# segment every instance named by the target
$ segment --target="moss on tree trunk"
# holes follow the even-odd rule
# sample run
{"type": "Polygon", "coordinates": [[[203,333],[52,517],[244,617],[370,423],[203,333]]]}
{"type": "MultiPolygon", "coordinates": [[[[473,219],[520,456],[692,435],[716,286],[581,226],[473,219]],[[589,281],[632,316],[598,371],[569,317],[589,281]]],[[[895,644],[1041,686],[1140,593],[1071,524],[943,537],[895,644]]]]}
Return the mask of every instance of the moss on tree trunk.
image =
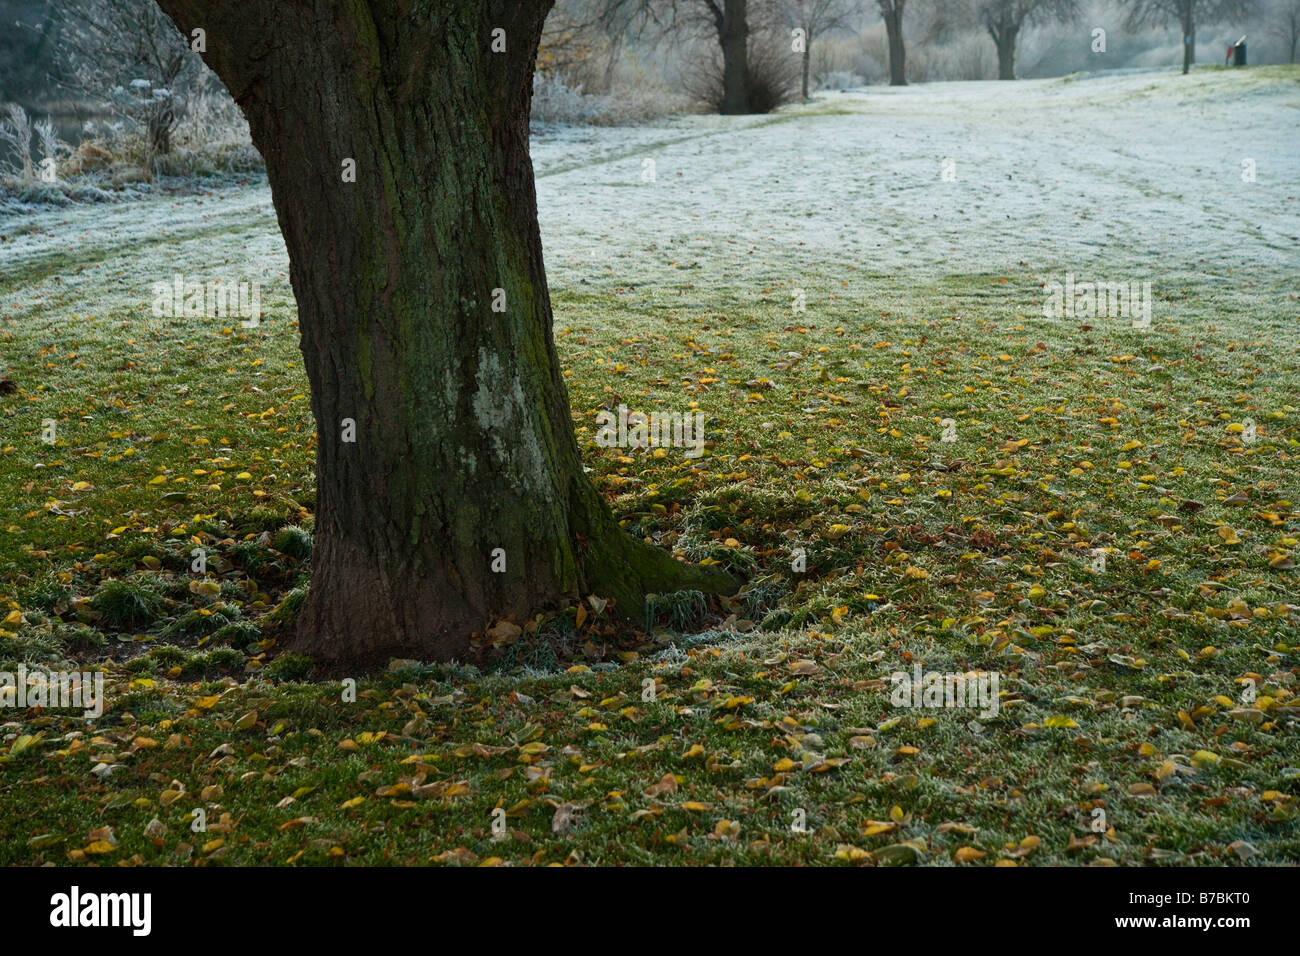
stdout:
{"type": "Polygon", "coordinates": [[[583,472],[555,347],[527,139],[533,62],[549,3],[452,0],[425,3],[255,0],[230,6],[209,0],[162,0],[161,5],[184,31],[207,30],[207,60],[242,106],[266,165],[277,214],[287,244],[318,441],[316,538],[311,587],[290,646],[325,662],[369,664],[395,656],[434,659],[464,657],[471,634],[498,618],[524,619],[581,594],[615,597],[619,610],[638,616],[645,592],[686,588],[726,591],[733,582],[716,570],[691,568],[625,535],[583,472]]]}

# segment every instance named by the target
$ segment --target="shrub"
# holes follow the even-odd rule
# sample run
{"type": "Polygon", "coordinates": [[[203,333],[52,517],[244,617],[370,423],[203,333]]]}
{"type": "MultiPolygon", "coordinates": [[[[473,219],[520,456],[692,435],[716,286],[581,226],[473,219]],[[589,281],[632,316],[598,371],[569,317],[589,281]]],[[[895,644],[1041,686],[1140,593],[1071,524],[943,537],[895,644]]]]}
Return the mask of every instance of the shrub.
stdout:
{"type": "MultiPolygon", "coordinates": [[[[748,50],[749,83],[747,112],[755,114],[767,113],[792,100],[799,90],[799,61],[790,52],[788,43],[782,43],[777,37],[751,31],[748,50]]],[[[691,96],[715,111],[721,111],[724,97],[724,65],[720,50],[715,47],[699,56],[695,66],[683,77],[683,85],[691,96]]]]}
{"type": "Polygon", "coordinates": [[[5,167],[24,182],[30,183],[37,179],[31,151],[33,128],[29,116],[21,106],[12,102],[5,107],[4,114],[0,119],[0,143],[8,144],[10,157],[5,167]]]}
{"type": "Polygon", "coordinates": [[[583,86],[562,74],[543,75],[535,75],[531,115],[534,123],[544,124],[612,126],[643,124],[687,110],[689,101],[669,90],[662,82],[641,76],[625,85],[621,84],[607,94],[595,95],[584,92],[583,86]]]}

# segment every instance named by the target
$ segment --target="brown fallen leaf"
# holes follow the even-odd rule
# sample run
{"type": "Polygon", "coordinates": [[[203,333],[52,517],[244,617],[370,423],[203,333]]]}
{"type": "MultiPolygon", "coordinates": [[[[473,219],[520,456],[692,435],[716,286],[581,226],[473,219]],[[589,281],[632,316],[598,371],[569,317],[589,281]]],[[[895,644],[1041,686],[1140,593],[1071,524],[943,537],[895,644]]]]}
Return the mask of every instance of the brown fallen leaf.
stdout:
{"type": "Polygon", "coordinates": [[[663,795],[676,792],[679,787],[672,773],[668,773],[657,783],[649,786],[642,792],[647,796],[653,798],[657,798],[663,795]]]}
{"type": "Polygon", "coordinates": [[[319,819],[313,816],[306,816],[297,818],[287,821],[279,826],[279,831],[285,831],[295,829],[317,823],[319,819]]]}
{"type": "Polygon", "coordinates": [[[1097,842],[1097,837],[1093,834],[1088,834],[1084,835],[1071,835],[1066,848],[1066,852],[1073,852],[1084,849],[1093,845],[1097,842]]]}

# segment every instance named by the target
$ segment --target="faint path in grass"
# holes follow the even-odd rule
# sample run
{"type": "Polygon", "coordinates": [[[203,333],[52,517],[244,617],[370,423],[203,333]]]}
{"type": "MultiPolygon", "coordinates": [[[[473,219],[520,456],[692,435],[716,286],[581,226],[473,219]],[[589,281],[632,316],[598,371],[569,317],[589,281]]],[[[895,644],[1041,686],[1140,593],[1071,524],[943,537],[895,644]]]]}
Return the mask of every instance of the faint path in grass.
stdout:
{"type": "MultiPolygon", "coordinates": [[[[1068,271],[1110,282],[1149,277],[1156,288],[1190,278],[1231,284],[1243,278],[1270,288],[1300,270],[1300,68],[1235,71],[1132,73],[1004,83],[949,83],[822,94],[815,103],[768,117],[685,116],[656,127],[543,129],[533,137],[540,215],[551,283],[555,288],[692,286],[706,297],[766,286],[794,289],[811,274],[852,283],[856,269],[913,280],[978,273],[1061,277],[1068,271]],[[1253,160],[1257,181],[1242,182],[1243,159],[1253,160]]],[[[42,302],[87,298],[98,308],[147,308],[148,285],[178,272],[283,282],[288,266],[267,188],[263,185],[116,205],[68,207],[0,223],[0,315],[42,311],[42,302]]]]}
{"type": "Polygon", "coordinates": [[[170,282],[176,274],[188,275],[192,281],[228,280],[261,282],[264,294],[287,290],[287,256],[272,207],[269,190],[264,186],[225,188],[201,195],[174,196],[117,204],[66,207],[0,223],[0,235],[7,237],[0,245],[0,317],[20,315],[29,320],[68,309],[99,314],[148,315],[153,282],[170,282]]]}
{"type": "MultiPolygon", "coordinates": [[[[789,122],[760,124],[719,117],[697,118],[697,124],[729,135],[698,135],[656,143],[638,134],[624,156],[594,164],[564,164],[538,181],[548,265],[557,284],[573,279],[626,286],[693,282],[718,288],[748,280],[799,286],[801,272],[854,268],[918,277],[998,271],[1095,271],[1108,281],[1150,277],[1155,284],[1179,274],[1280,273],[1300,268],[1300,84],[1294,67],[1251,72],[1139,73],[998,84],[950,83],[821,95],[812,108],[793,110],[789,122]],[[1243,159],[1253,160],[1256,182],[1243,182],[1243,159]],[[646,159],[654,159],[654,182],[643,181],[646,159]]],[[[539,166],[549,169],[565,143],[542,140],[533,147],[539,166]]]]}

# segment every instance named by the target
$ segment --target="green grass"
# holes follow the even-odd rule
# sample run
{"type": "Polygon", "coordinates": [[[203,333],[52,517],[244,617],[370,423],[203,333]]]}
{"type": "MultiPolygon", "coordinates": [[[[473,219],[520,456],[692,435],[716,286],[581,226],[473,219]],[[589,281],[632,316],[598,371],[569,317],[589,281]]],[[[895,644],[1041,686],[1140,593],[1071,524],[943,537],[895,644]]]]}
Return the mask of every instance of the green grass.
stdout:
{"type": "MultiPolygon", "coordinates": [[[[1042,320],[1037,276],[1067,271],[1048,262],[1014,275],[880,276],[834,268],[800,278],[808,311],[792,314],[789,290],[715,278],[709,287],[556,283],[557,337],[580,441],[597,482],[629,529],[689,558],[723,561],[748,575],[744,592],[710,611],[691,593],[656,597],[647,634],[621,643],[595,608],[550,619],[530,641],[499,649],[479,667],[407,664],[348,684],[311,680],[310,661],[277,654],[275,639],[300,605],[310,573],[313,431],[289,301],[267,296],[268,321],[254,330],[201,319],[149,323],[126,297],[103,296],[101,312],[54,293],[0,329],[15,394],[0,396],[0,663],[105,669],[109,709],[92,725],[63,711],[9,711],[0,756],[0,863],[821,863],[955,860],[961,846],[976,863],[1220,863],[1294,861],[1300,854],[1295,713],[1300,372],[1296,300],[1281,276],[1178,275],[1158,283],[1154,329],[1042,320]],[[711,447],[702,459],[595,447],[595,413],[621,401],[636,410],[705,411],[711,447]],[[891,707],[890,674],[920,662],[929,671],[997,670],[1003,695],[997,717],[891,707]],[[576,807],[576,825],[552,834],[557,805],[576,807]],[[192,574],[193,548],[205,549],[207,575],[192,574]],[[58,421],[56,445],[41,442],[43,420],[58,421]],[[495,809],[505,810],[506,838],[492,838],[495,809]],[[191,832],[194,808],[206,810],[207,832],[191,832]],[[941,442],[944,418],[955,422],[956,442],[941,442]],[[1099,807],[1108,831],[1089,829],[1099,807]],[[1248,677],[1260,696],[1242,702],[1248,677]]],[[[44,269],[7,278],[44,295],[52,288],[44,269]]]]}

